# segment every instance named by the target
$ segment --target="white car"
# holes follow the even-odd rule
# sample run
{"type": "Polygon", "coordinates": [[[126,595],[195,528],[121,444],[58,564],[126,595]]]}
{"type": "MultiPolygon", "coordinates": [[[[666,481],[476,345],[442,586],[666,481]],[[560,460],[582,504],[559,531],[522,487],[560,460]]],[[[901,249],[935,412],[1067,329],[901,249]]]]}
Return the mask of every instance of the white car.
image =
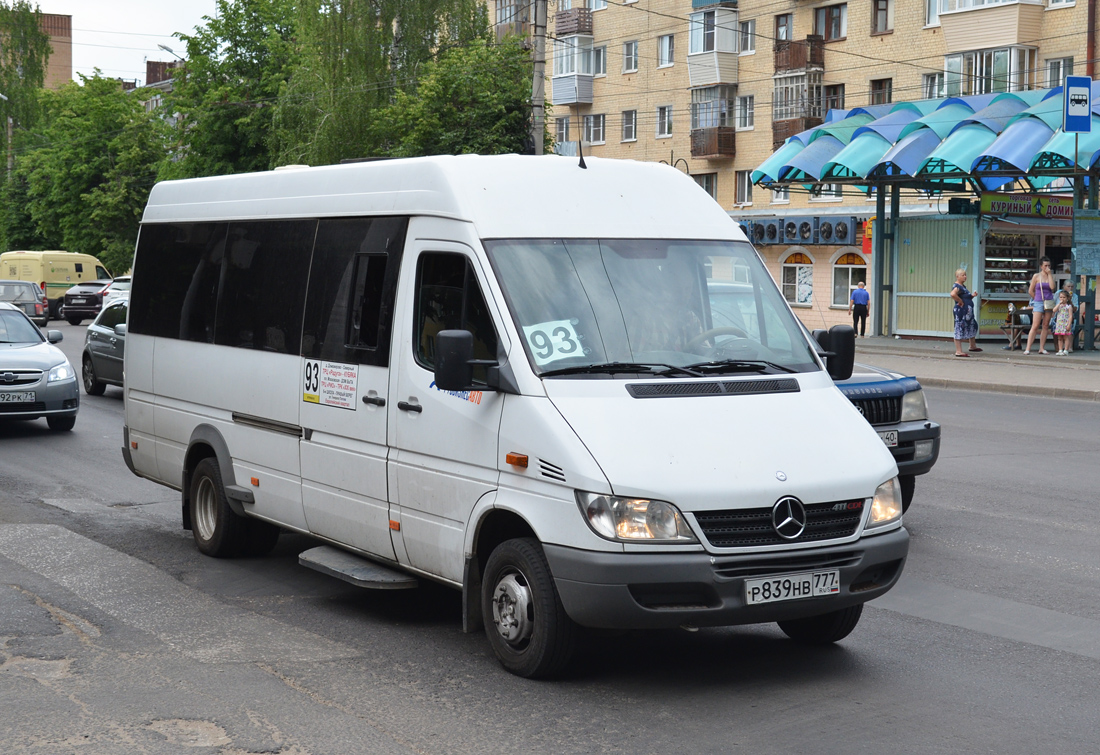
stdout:
{"type": "Polygon", "coordinates": [[[113,279],[109,286],[103,292],[103,303],[104,307],[109,303],[123,296],[128,296],[131,285],[131,276],[121,276],[113,279]]]}

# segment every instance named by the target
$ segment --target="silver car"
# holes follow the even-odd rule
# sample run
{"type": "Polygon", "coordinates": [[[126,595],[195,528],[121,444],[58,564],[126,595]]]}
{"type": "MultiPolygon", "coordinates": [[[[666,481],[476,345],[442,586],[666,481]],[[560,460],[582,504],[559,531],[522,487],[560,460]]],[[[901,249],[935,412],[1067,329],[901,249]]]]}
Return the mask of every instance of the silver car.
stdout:
{"type": "Polygon", "coordinates": [[[39,287],[32,282],[16,280],[0,280],[0,301],[12,303],[18,308],[22,309],[32,321],[41,328],[46,327],[48,320],[48,303],[39,287]]]}
{"type": "Polygon", "coordinates": [[[85,392],[91,395],[102,395],[107,384],[119,386],[123,386],[123,366],[128,300],[128,296],[123,296],[105,305],[102,311],[87,328],[84,352],[82,358],[82,376],[85,392]]]}
{"type": "Polygon", "coordinates": [[[34,419],[45,417],[51,430],[68,431],[74,427],[79,406],[79,392],[75,371],[65,356],[54,344],[62,340],[62,332],[50,329],[45,337],[21,310],[8,303],[0,302],[0,419],[34,419]]]}

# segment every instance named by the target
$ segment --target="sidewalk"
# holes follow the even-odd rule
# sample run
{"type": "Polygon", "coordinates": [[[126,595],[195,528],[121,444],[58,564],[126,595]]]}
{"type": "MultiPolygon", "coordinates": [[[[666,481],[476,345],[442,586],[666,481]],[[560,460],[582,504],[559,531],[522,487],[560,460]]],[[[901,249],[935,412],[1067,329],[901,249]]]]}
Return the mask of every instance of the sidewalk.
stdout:
{"type": "Polygon", "coordinates": [[[888,369],[916,377],[924,386],[986,391],[1022,395],[1100,401],[1100,351],[1077,351],[1065,356],[1055,356],[1052,342],[1048,342],[1049,355],[1045,356],[1034,353],[1025,357],[1021,351],[1005,351],[1003,341],[977,342],[983,352],[970,354],[969,358],[955,358],[952,340],[869,337],[856,340],[856,361],[888,369]]]}

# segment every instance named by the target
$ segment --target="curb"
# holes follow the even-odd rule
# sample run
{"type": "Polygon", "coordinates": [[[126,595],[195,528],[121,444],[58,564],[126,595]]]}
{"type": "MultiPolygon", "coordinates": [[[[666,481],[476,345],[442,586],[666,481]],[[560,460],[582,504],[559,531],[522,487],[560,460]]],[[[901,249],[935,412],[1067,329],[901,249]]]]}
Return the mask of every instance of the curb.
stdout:
{"type": "Polygon", "coordinates": [[[917,376],[918,382],[925,387],[930,387],[1000,393],[1011,395],[1032,396],[1100,402],[1100,391],[1036,386],[990,383],[944,378],[923,377],[917,376]]]}

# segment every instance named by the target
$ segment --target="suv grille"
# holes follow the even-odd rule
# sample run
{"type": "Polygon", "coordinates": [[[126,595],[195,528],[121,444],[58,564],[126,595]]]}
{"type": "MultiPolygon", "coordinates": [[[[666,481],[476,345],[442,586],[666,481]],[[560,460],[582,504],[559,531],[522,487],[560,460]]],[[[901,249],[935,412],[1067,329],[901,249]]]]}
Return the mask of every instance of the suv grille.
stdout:
{"type": "Polygon", "coordinates": [[[882,398],[868,398],[850,399],[864,417],[871,425],[888,424],[894,424],[900,422],[901,410],[901,397],[884,397],[882,398]]]}
{"type": "Polygon", "coordinates": [[[864,500],[830,502],[804,505],[807,515],[807,525],[802,535],[793,540],[786,540],[778,535],[772,525],[772,507],[738,510],[695,512],[695,516],[707,540],[715,547],[750,547],[791,543],[796,544],[849,537],[854,534],[862,517],[864,500]],[[850,510],[849,505],[859,506],[850,510]]]}

